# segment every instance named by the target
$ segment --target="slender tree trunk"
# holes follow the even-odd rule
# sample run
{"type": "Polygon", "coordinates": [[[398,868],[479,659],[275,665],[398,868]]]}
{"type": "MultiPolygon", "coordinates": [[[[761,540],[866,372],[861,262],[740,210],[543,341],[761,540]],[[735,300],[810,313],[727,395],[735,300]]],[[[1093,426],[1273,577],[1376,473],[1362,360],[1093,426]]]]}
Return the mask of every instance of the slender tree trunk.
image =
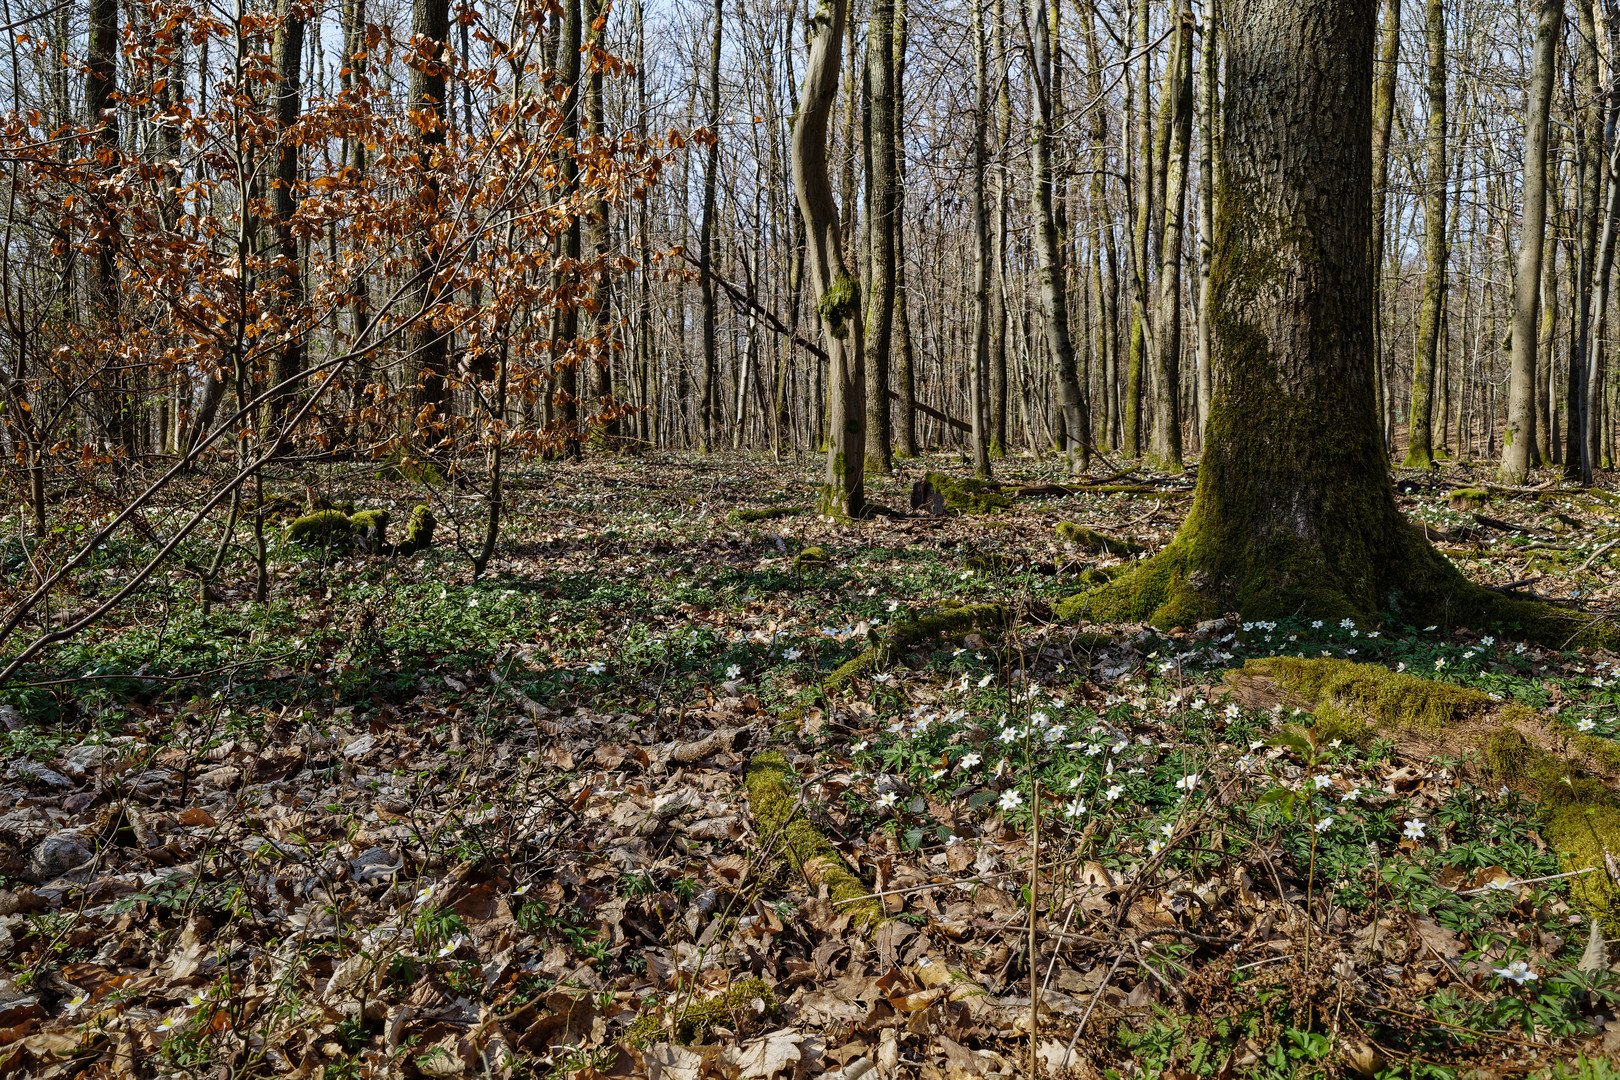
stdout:
{"type": "Polygon", "coordinates": [[[713,137],[706,150],[703,202],[699,241],[699,286],[702,308],[702,365],[699,378],[699,415],[701,450],[706,453],[713,449],[719,437],[718,427],[719,403],[717,345],[717,312],[713,270],[716,197],[719,166],[719,134],[721,99],[720,70],[724,13],[723,0],[714,0],[710,49],[708,114],[706,123],[713,137]]]}
{"type": "Polygon", "coordinates": [[[1216,126],[1214,118],[1217,105],[1218,7],[1216,0],[1205,0],[1199,95],[1199,142],[1200,150],[1198,278],[1197,363],[1198,410],[1193,420],[1200,449],[1213,393],[1209,312],[1211,263],[1213,248],[1214,198],[1214,159],[1213,134],[1216,126]]]}
{"type": "Polygon", "coordinates": [[[907,0],[894,0],[895,10],[893,26],[894,115],[895,177],[893,215],[893,228],[895,279],[894,314],[894,339],[890,354],[896,358],[898,390],[898,452],[903,457],[916,457],[918,453],[915,400],[916,386],[912,337],[908,312],[908,293],[906,280],[905,207],[905,170],[904,137],[906,129],[904,110],[904,82],[908,36],[907,0]]]}
{"type": "Polygon", "coordinates": [[[1384,298],[1383,279],[1389,179],[1389,151],[1392,133],[1398,71],[1402,0],[1385,0],[1382,30],[1375,70],[1373,109],[1372,175],[1373,191],[1372,251],[1375,297],[1375,386],[1387,453],[1393,449],[1390,443],[1393,433],[1394,387],[1390,384],[1388,350],[1383,330],[1384,298]]]}
{"type": "Polygon", "coordinates": [[[1542,278],[1540,336],[1538,354],[1543,360],[1538,376],[1539,415],[1537,433],[1541,463],[1545,465],[1561,464],[1562,450],[1557,423],[1557,372],[1556,353],[1560,284],[1558,266],[1560,221],[1563,215],[1562,180],[1556,155],[1550,153],[1548,186],[1550,226],[1545,232],[1542,278]]]}
{"type": "Polygon", "coordinates": [[[1052,168],[1054,109],[1052,83],[1055,60],[1051,44],[1046,0],[1030,0],[1034,93],[1037,106],[1032,120],[1031,159],[1032,211],[1035,219],[1034,238],[1035,265],[1046,326],[1047,343],[1056,366],[1065,444],[1070,471],[1079,476],[1090,468],[1091,436],[1085,389],[1079,383],[1070,335],[1062,247],[1053,210],[1053,187],[1052,168]]]}
{"type": "Polygon", "coordinates": [[[1139,456],[1143,450],[1141,423],[1148,287],[1149,233],[1154,185],[1152,164],[1151,71],[1148,43],[1149,0],[1137,0],[1133,40],[1133,46],[1138,58],[1135,158],[1136,206],[1131,248],[1129,357],[1124,422],[1124,450],[1131,457],[1139,456]]]}
{"type": "MultiPolygon", "coordinates": [[[[276,125],[280,143],[276,157],[272,204],[275,260],[273,287],[276,291],[275,305],[285,320],[300,307],[304,298],[298,248],[292,220],[296,206],[294,189],[299,175],[299,149],[291,133],[301,109],[300,78],[302,70],[302,48],[306,27],[300,0],[284,0],[273,40],[273,55],[278,77],[276,89],[276,125]]],[[[305,343],[300,335],[286,339],[277,351],[273,381],[279,384],[298,377],[304,366],[305,343]]],[[[279,422],[289,404],[285,398],[277,398],[271,410],[272,421],[279,422]]]]}
{"type": "Polygon", "coordinates": [[[1593,0],[1576,0],[1579,51],[1576,59],[1578,204],[1576,236],[1577,267],[1576,271],[1574,337],[1569,358],[1566,397],[1566,436],[1565,469],[1567,477],[1591,484],[1591,463],[1585,451],[1586,442],[1585,415],[1586,362],[1589,356],[1594,313],[1592,309],[1593,284],[1597,253],[1601,167],[1603,151],[1600,68],[1593,0]]]}
{"type": "MultiPolygon", "coordinates": [[[[591,258],[603,267],[593,275],[590,345],[591,361],[591,392],[599,415],[615,408],[613,367],[615,330],[612,318],[612,275],[605,266],[611,247],[611,206],[605,197],[593,201],[588,223],[588,235],[591,258]]],[[[585,115],[587,140],[599,140],[606,146],[611,138],[607,130],[604,74],[600,67],[593,64],[586,77],[585,115]]],[[[598,21],[605,13],[605,0],[583,0],[585,32],[591,49],[605,49],[604,28],[598,29],[598,21]]],[[[600,420],[603,445],[615,449],[620,426],[615,418],[600,420]]]]}
{"type": "Polygon", "coordinates": [[[991,267],[989,286],[989,404],[991,453],[998,456],[1006,454],[1008,445],[1008,398],[1007,321],[1006,301],[1008,293],[1007,270],[1010,177],[1009,164],[1012,116],[1004,0],[993,0],[991,45],[996,81],[996,158],[991,267]]]}
{"type": "Polygon", "coordinates": [[[1408,447],[1405,466],[1429,469],[1433,464],[1432,413],[1438,345],[1447,289],[1446,190],[1448,175],[1446,160],[1446,125],[1445,12],[1443,0],[1426,0],[1426,16],[1428,129],[1425,156],[1427,177],[1425,197],[1426,263],[1417,350],[1414,360],[1408,447]]]}
{"type": "MultiPolygon", "coordinates": [[[[115,105],[119,31],[119,0],[90,0],[87,36],[85,103],[88,127],[92,132],[98,170],[110,176],[116,167],[119,140],[118,119],[115,105]]],[[[116,220],[109,220],[106,233],[94,240],[94,256],[90,282],[90,307],[96,318],[104,324],[107,333],[115,334],[120,311],[117,263],[118,226],[116,220]]],[[[115,370],[105,381],[102,406],[106,433],[111,446],[132,454],[137,447],[137,411],[130,399],[129,379],[115,370]]]]}
{"type": "Polygon", "coordinates": [[[895,213],[896,168],[895,79],[893,38],[894,0],[873,0],[868,26],[866,70],[871,99],[867,120],[871,133],[871,156],[868,221],[870,290],[867,297],[865,352],[866,399],[866,470],[886,474],[892,471],[892,444],[889,418],[890,352],[895,294],[895,255],[894,232],[898,224],[895,213]]]}
{"type": "Polygon", "coordinates": [[[826,0],[811,22],[804,80],[793,130],[792,155],[794,185],[807,233],[806,251],[831,374],[828,456],[820,510],[837,516],[856,517],[864,511],[864,363],[862,315],[858,281],[850,273],[843,254],[839,217],[828,176],[826,143],[828,122],[837,94],[841,42],[844,34],[848,0],[826,0]]]}
{"type": "Polygon", "coordinates": [[[1172,13],[1173,50],[1168,69],[1175,77],[1167,80],[1165,99],[1169,109],[1169,128],[1164,172],[1162,248],[1159,277],[1158,315],[1155,320],[1158,382],[1152,456],[1168,472],[1182,471],[1181,394],[1181,266],[1184,228],[1187,169],[1190,154],[1193,105],[1192,66],[1193,23],[1191,10],[1177,2],[1172,13]]]}
{"type": "MultiPolygon", "coordinates": [[[[441,299],[435,280],[440,252],[427,226],[439,213],[440,186],[435,170],[434,154],[445,142],[449,9],[449,0],[414,0],[412,35],[423,41],[424,58],[411,66],[409,94],[416,137],[416,167],[420,191],[418,198],[422,224],[415,255],[416,305],[420,311],[432,311],[441,299]]],[[[418,319],[406,337],[408,370],[418,373],[415,401],[417,427],[442,428],[447,396],[449,337],[433,326],[431,318],[418,319]]]]}
{"type": "Polygon", "coordinates": [[[972,146],[973,282],[973,340],[969,361],[968,381],[972,436],[972,454],[976,475],[987,480],[990,476],[988,416],[985,394],[989,365],[991,261],[992,250],[986,188],[987,155],[986,148],[989,102],[987,48],[984,5],[981,0],[973,0],[971,15],[973,22],[975,87],[972,146]]]}
{"type": "Polygon", "coordinates": [[[1508,411],[1499,476],[1503,484],[1522,485],[1527,480],[1536,439],[1536,370],[1540,328],[1538,324],[1547,200],[1546,175],[1550,102],[1555,73],[1554,56],[1563,28],[1563,0],[1541,0],[1528,89],[1520,244],[1515,281],[1508,411]]]}

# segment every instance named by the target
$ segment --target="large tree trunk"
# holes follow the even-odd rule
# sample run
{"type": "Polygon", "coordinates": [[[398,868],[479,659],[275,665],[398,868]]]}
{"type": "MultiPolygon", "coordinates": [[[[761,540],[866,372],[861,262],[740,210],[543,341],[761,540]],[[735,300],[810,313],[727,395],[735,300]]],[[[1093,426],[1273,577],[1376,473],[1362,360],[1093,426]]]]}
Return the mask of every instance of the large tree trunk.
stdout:
{"type": "Polygon", "coordinates": [[[1428,53],[1427,78],[1428,126],[1425,154],[1426,186],[1424,201],[1426,266],[1414,364],[1406,467],[1428,468],[1433,465],[1432,422],[1436,359],[1447,289],[1446,191],[1448,172],[1446,164],[1446,117],[1445,12],[1443,0],[1427,0],[1426,40],[1428,53]]]}
{"type": "Polygon", "coordinates": [[[1182,471],[1181,390],[1181,266],[1184,230],[1187,171],[1190,152],[1192,112],[1192,14],[1182,3],[1176,3],[1172,16],[1175,36],[1166,89],[1169,125],[1164,173],[1163,226],[1155,341],[1157,355],[1157,387],[1152,445],[1153,455],[1160,467],[1175,473],[1182,471]]]}
{"type": "Polygon", "coordinates": [[[826,0],[812,19],[805,74],[792,135],[792,168],[795,190],[806,229],[806,254],[830,369],[828,458],[820,512],[843,517],[857,517],[864,511],[864,379],[863,329],[859,286],[844,260],[838,210],[833,199],[827,161],[827,128],[837,93],[840,54],[849,0],[826,0]]]}
{"type": "Polygon", "coordinates": [[[1063,448],[1075,476],[1090,468],[1091,436],[1084,391],[1078,380],[1069,327],[1063,253],[1053,212],[1052,143],[1055,105],[1052,92],[1054,63],[1045,0],[1030,0],[1030,20],[1033,36],[1033,76],[1036,104],[1031,141],[1031,174],[1035,259],[1049,350],[1056,364],[1065,440],[1063,448]]]}
{"type": "Polygon", "coordinates": [[[867,331],[865,341],[866,410],[866,469],[888,475],[892,470],[889,394],[890,384],[889,362],[895,292],[895,189],[896,129],[893,115],[895,80],[893,49],[894,0],[874,0],[868,25],[867,76],[870,89],[870,104],[867,121],[871,131],[872,160],[869,181],[870,196],[868,213],[870,290],[867,300],[867,331]]]}
{"type": "Polygon", "coordinates": [[[1374,404],[1371,234],[1371,76],[1376,0],[1230,0],[1227,9],[1227,88],[1211,306],[1216,386],[1193,508],[1171,545],[1114,582],[1058,605],[1064,616],[1185,626],[1230,610],[1254,619],[1291,616],[1376,622],[1385,611],[1408,623],[1449,615],[1452,626],[1514,621],[1532,638],[1615,637],[1548,605],[1508,600],[1468,582],[1405,521],[1394,502],[1374,404]]]}
{"type": "Polygon", "coordinates": [[[1529,85],[1523,173],[1523,204],[1513,312],[1509,399],[1500,473],[1502,484],[1523,485],[1528,476],[1536,438],[1536,374],[1539,331],[1538,321],[1547,199],[1546,178],[1550,100],[1556,74],[1554,60],[1556,45],[1563,28],[1563,0],[1541,0],[1529,85]]]}
{"type": "Polygon", "coordinates": [[[718,437],[716,420],[718,411],[717,316],[715,288],[713,281],[713,238],[719,156],[718,137],[721,104],[720,65],[722,48],[723,0],[714,0],[709,72],[709,103],[707,125],[714,140],[708,144],[705,168],[703,201],[699,241],[699,285],[702,307],[702,364],[698,387],[701,449],[706,453],[712,449],[718,437]]]}

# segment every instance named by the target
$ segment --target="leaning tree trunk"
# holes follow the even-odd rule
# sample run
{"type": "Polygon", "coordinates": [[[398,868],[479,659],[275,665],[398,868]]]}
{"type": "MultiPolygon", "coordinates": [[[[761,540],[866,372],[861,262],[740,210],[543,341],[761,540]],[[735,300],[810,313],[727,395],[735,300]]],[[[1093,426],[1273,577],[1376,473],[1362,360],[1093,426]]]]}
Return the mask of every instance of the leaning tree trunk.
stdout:
{"type": "Polygon", "coordinates": [[[1538,322],[1547,198],[1546,173],[1550,101],[1555,73],[1554,54],[1563,26],[1563,0],[1541,0],[1528,95],[1520,245],[1515,281],[1515,298],[1512,327],[1509,399],[1499,477],[1504,484],[1523,485],[1528,476],[1536,438],[1536,414],[1538,322]]]}
{"type": "Polygon", "coordinates": [[[1448,616],[1454,626],[1513,622],[1537,640],[1616,640],[1615,634],[1545,604],[1509,600],[1468,582],[1402,516],[1395,503],[1378,426],[1373,375],[1373,282],[1371,248],[1371,67],[1377,0],[1228,0],[1227,83],[1211,306],[1216,386],[1193,507],[1170,546],[1100,589],[1059,603],[1062,616],[1186,626],[1229,610],[1254,619],[1301,615],[1372,623],[1385,611],[1408,623],[1448,616]]]}
{"type": "Polygon", "coordinates": [[[805,73],[792,135],[792,176],[806,231],[806,255],[829,362],[830,381],[827,466],[820,501],[820,512],[842,517],[857,517],[864,511],[864,369],[862,315],[858,280],[850,274],[844,258],[838,210],[832,195],[827,158],[827,126],[837,93],[840,56],[849,0],[823,0],[811,22],[805,73]]]}
{"type": "Polygon", "coordinates": [[[1070,336],[1062,250],[1053,211],[1053,189],[1052,168],[1054,109],[1052,90],[1053,59],[1045,0],[1030,0],[1036,106],[1031,143],[1031,182],[1033,190],[1035,256],[1048,345],[1056,364],[1066,443],[1064,449],[1072,472],[1079,476],[1090,468],[1091,437],[1088,410],[1079,380],[1070,336]]]}
{"type": "Polygon", "coordinates": [[[1427,101],[1429,106],[1426,151],[1426,189],[1424,203],[1426,264],[1413,375],[1406,467],[1428,468],[1433,465],[1432,417],[1436,359],[1447,289],[1446,278],[1447,249],[1445,221],[1446,209],[1446,114],[1445,13],[1443,0],[1427,0],[1426,40],[1428,47],[1427,101]]]}

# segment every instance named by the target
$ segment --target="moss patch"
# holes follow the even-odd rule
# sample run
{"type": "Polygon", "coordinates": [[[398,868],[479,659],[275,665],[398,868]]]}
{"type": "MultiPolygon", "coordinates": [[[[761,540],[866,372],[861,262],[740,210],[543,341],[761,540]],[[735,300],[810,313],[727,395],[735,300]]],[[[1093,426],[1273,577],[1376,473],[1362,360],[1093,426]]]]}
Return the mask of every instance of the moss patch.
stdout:
{"type": "Polygon", "coordinates": [[[799,515],[809,512],[810,507],[798,505],[763,508],[736,508],[728,515],[728,519],[734,523],[752,523],[799,515]]]}
{"type": "Polygon", "coordinates": [[[948,511],[970,514],[981,514],[992,513],[1011,507],[1012,503],[1008,497],[1002,494],[1000,485],[993,482],[972,478],[955,478],[939,473],[928,473],[925,480],[943,496],[948,511]]]}
{"type": "Polygon", "coordinates": [[[436,525],[436,520],[430,507],[425,504],[420,504],[413,509],[407,525],[406,538],[400,553],[408,555],[426,550],[431,547],[436,525]]]}
{"type": "Polygon", "coordinates": [[[317,511],[294,520],[285,530],[285,538],[288,542],[310,547],[346,543],[352,534],[353,526],[349,517],[340,510],[329,509],[317,511]]]}
{"type": "Polygon", "coordinates": [[[1407,674],[1393,672],[1383,666],[1334,658],[1307,659],[1279,656],[1248,661],[1241,672],[1267,675],[1287,691],[1312,703],[1317,709],[1325,706],[1356,710],[1377,726],[1429,730],[1485,713],[1496,703],[1480,691],[1407,674]]]}
{"type": "Polygon", "coordinates": [[[1490,492],[1484,488],[1458,488],[1451,491],[1449,497],[1449,506],[1455,510],[1477,510],[1483,507],[1490,498],[1490,492]]]}
{"type": "Polygon", "coordinates": [[[853,926],[868,931],[886,918],[880,901],[867,897],[873,889],[849,868],[842,857],[822,833],[803,814],[796,814],[800,790],[800,779],[780,751],[770,750],[754,756],[745,766],[744,781],[751,809],[764,849],[783,853],[813,891],[824,887],[840,912],[848,912],[853,926]]]}
{"type": "Polygon", "coordinates": [[[1145,550],[1144,546],[1126,538],[1117,538],[1072,522],[1061,522],[1055,527],[1058,539],[1091,553],[1098,554],[1104,553],[1125,556],[1136,554],[1145,550]]]}
{"type": "Polygon", "coordinates": [[[828,552],[821,546],[811,546],[803,549],[796,554],[792,562],[792,569],[798,571],[805,568],[825,565],[829,560],[828,552]]]}

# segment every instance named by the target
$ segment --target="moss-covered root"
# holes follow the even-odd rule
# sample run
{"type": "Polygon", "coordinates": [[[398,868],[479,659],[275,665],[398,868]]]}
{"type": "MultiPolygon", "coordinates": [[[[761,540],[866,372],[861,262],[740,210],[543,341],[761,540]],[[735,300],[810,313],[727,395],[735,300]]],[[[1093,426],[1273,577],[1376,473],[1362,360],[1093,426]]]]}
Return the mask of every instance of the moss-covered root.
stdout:
{"type": "Polygon", "coordinates": [[[344,542],[352,533],[353,527],[349,517],[340,510],[331,509],[317,511],[294,520],[286,529],[285,538],[288,542],[306,546],[316,546],[344,542]]]}
{"type": "Polygon", "coordinates": [[[1345,660],[1275,657],[1251,661],[1227,680],[1241,690],[1256,679],[1269,680],[1315,709],[1315,738],[1347,737],[1363,743],[1378,733],[1394,736],[1405,751],[1477,761],[1491,783],[1506,783],[1547,808],[1540,835],[1559,853],[1565,870],[1578,873],[1571,880],[1572,897],[1613,931],[1620,930],[1620,891],[1608,870],[1610,856],[1620,859],[1620,800],[1611,788],[1620,778],[1620,747],[1610,740],[1571,732],[1521,705],[1496,702],[1478,691],[1345,660]]]}
{"type": "Polygon", "coordinates": [[[841,912],[849,912],[852,926],[868,931],[886,918],[882,903],[869,895],[873,890],[847,866],[842,857],[821,832],[804,815],[796,813],[801,782],[780,751],[770,750],[754,756],[745,766],[744,781],[758,833],[767,849],[785,855],[813,891],[824,888],[841,912]]]}
{"type": "Polygon", "coordinates": [[[837,669],[823,684],[828,689],[839,689],[858,676],[874,671],[891,663],[900,655],[934,638],[947,635],[961,636],[979,630],[1003,629],[1010,624],[1011,612],[1004,604],[985,603],[962,605],[915,619],[897,623],[854,658],[837,669]]]}
{"type": "Polygon", "coordinates": [[[1117,538],[1072,522],[1060,522],[1055,529],[1059,540],[1091,553],[1127,556],[1139,553],[1145,550],[1144,546],[1126,538],[1117,538]]]}
{"type": "Polygon", "coordinates": [[[350,516],[351,527],[364,549],[372,553],[380,553],[385,549],[387,528],[392,516],[386,509],[362,510],[350,516]]]}

